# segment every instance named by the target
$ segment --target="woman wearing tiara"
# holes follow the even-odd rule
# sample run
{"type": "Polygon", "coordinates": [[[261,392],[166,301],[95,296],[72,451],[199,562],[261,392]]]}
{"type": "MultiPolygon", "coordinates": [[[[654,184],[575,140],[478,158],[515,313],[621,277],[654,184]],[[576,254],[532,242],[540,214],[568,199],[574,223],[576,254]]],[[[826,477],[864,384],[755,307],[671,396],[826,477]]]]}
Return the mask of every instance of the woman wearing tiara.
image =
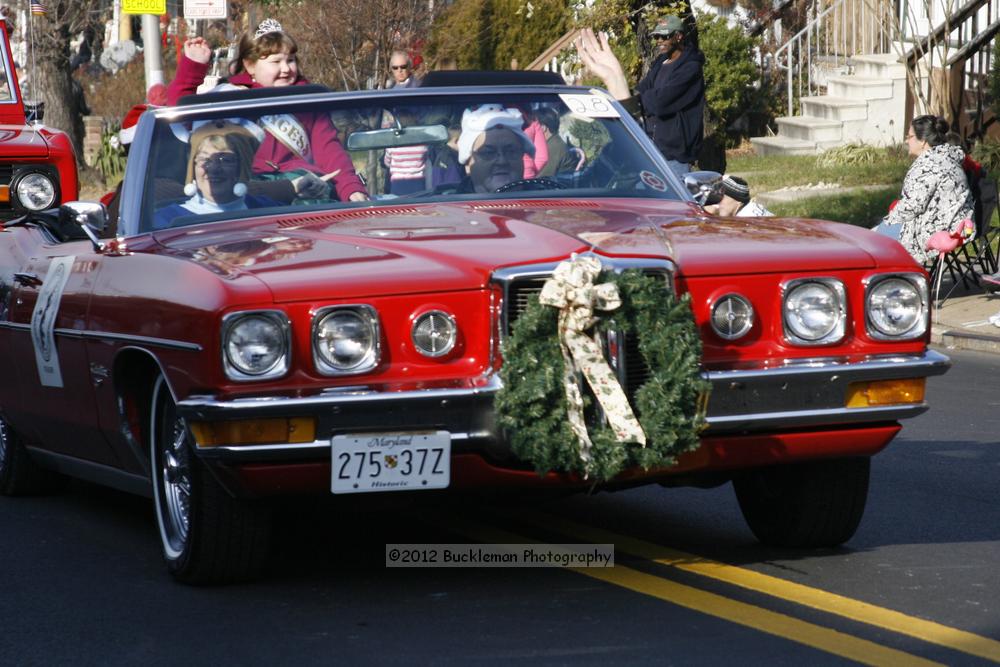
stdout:
{"type": "MultiPolygon", "coordinates": [[[[336,196],[342,201],[362,201],[368,199],[365,187],[355,172],[352,161],[338,139],[336,130],[327,114],[300,113],[262,116],[257,122],[265,131],[265,136],[254,158],[252,172],[259,178],[285,178],[291,181],[300,200],[322,199],[328,195],[328,181],[332,181],[336,196]]],[[[296,43],[274,19],[266,19],[253,33],[247,32],[240,39],[237,57],[230,66],[233,74],[218,90],[304,85],[310,83],[299,72],[296,43]]],[[[212,51],[204,38],[197,37],[186,40],[176,75],[167,90],[168,104],[174,105],[184,95],[194,94],[208,72],[212,51]]]]}

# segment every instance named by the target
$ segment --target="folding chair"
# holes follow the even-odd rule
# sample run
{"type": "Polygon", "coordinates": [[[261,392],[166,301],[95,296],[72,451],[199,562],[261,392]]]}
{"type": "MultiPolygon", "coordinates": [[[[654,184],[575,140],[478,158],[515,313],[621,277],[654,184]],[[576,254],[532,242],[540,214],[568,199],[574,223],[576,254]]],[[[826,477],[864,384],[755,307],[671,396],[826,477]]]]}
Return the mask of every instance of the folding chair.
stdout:
{"type": "Polygon", "coordinates": [[[992,218],[997,206],[998,195],[997,181],[984,172],[970,184],[974,200],[974,211],[975,237],[959,244],[951,251],[939,253],[930,268],[932,284],[936,285],[935,299],[939,308],[961,282],[966,291],[972,287],[985,285],[987,288],[996,281],[995,287],[1000,290],[1000,276],[992,276],[998,272],[998,258],[993,249],[994,242],[1000,233],[1000,228],[992,227],[992,218]],[[949,273],[952,283],[944,298],[940,299],[940,284],[945,270],[949,273]],[[981,277],[986,279],[981,283],[981,277]]]}

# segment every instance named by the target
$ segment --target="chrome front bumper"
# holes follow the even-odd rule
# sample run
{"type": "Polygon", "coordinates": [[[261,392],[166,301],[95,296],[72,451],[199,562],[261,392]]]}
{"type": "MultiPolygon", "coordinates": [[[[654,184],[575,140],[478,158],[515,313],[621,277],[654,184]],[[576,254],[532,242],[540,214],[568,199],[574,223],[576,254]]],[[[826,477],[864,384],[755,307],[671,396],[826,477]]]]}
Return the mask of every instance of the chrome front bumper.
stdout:
{"type": "MultiPolygon", "coordinates": [[[[198,449],[202,457],[236,461],[307,460],[329,455],[330,439],[335,434],[429,430],[445,430],[451,433],[454,453],[480,451],[500,460],[510,458],[510,452],[497,427],[493,407],[493,396],[502,386],[495,374],[482,387],[430,389],[386,392],[366,388],[332,391],[311,397],[265,397],[221,401],[209,396],[193,396],[178,403],[179,414],[190,421],[214,421],[279,417],[313,416],[317,419],[316,432],[321,438],[312,443],[221,446],[198,449]]],[[[921,354],[868,356],[855,359],[829,358],[787,361],[779,365],[756,364],[734,369],[704,371],[704,375],[712,384],[706,435],[733,433],[764,433],[775,430],[891,422],[920,414],[928,409],[927,402],[851,409],[844,406],[848,383],[863,381],[928,377],[943,374],[950,366],[949,358],[930,349],[921,354]]]]}

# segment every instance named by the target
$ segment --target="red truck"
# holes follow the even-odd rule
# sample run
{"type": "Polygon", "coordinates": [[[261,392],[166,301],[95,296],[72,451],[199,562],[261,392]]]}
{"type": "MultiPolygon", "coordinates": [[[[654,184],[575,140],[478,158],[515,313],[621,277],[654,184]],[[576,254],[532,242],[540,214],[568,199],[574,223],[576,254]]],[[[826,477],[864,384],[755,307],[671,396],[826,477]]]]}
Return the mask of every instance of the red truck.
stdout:
{"type": "Polygon", "coordinates": [[[70,139],[64,132],[43,126],[39,120],[27,121],[24,102],[14,67],[8,34],[10,27],[5,19],[0,21],[3,28],[0,32],[0,220],[7,220],[34,211],[47,209],[78,198],[78,180],[75,155],[70,139]]]}

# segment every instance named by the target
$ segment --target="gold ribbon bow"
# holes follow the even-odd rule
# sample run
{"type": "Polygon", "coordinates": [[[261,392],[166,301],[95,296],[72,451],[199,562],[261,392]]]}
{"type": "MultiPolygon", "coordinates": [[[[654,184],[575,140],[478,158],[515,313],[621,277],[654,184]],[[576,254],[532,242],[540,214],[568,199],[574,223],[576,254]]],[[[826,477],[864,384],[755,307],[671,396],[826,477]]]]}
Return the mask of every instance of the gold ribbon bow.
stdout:
{"type": "Polygon", "coordinates": [[[622,302],[616,285],[612,283],[593,284],[603,268],[595,256],[574,256],[560,263],[542,288],[539,299],[542,304],[559,308],[558,333],[564,361],[564,385],[567,399],[570,424],[581,445],[580,457],[587,468],[591,460],[592,444],[585,425],[581,390],[577,378],[579,373],[585,377],[619,442],[637,442],[645,446],[646,437],[629,404],[625,393],[606,361],[598,341],[585,333],[598,321],[593,310],[611,311],[620,307],[622,302]]]}

